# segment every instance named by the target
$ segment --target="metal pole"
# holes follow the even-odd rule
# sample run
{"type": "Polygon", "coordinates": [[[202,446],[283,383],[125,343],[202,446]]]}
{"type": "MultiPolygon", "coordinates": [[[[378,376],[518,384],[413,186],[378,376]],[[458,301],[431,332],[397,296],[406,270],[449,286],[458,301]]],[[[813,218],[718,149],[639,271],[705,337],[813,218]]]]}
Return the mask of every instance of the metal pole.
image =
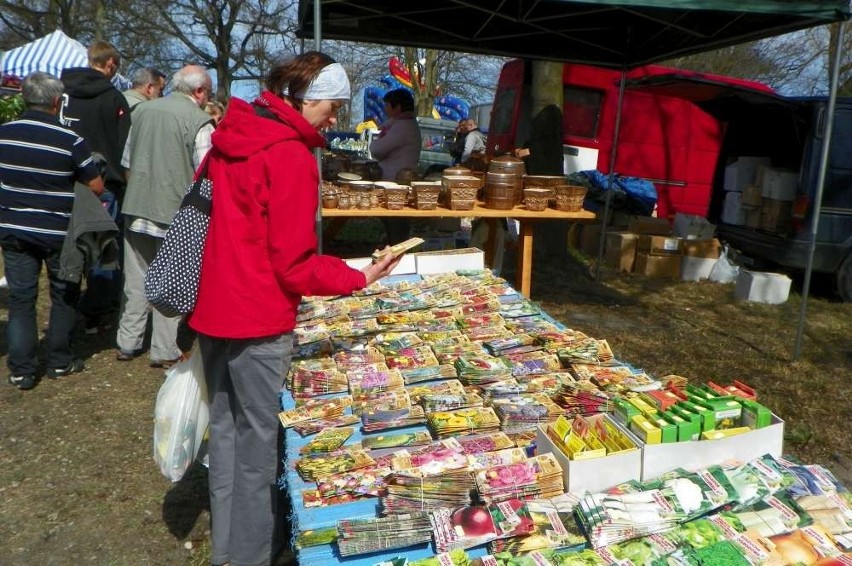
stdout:
{"type": "MultiPolygon", "coordinates": [[[[318,194],[318,203],[315,215],[315,227],[317,240],[318,252],[321,254],[323,250],[323,242],[322,238],[323,232],[323,223],[321,203],[322,201],[322,148],[315,148],[314,153],[319,174],[319,184],[317,188],[318,194]]],[[[321,50],[322,40],[321,10],[321,0],[314,0],[314,48],[317,52],[321,50]]]]}
{"type": "Polygon", "coordinates": [[[608,224],[614,183],[615,168],[617,153],[617,146],[619,134],[625,88],[627,69],[623,66],[620,80],[615,123],[612,145],[610,155],[610,163],[608,179],[608,189],[605,196],[605,202],[604,211],[602,219],[597,258],[595,266],[595,281],[599,281],[602,261],[604,252],[606,237],[606,228],[608,224]]]}
{"type": "Polygon", "coordinates": [[[834,38],[834,57],[831,62],[829,99],[826,114],[825,128],[821,152],[818,178],[812,213],[811,229],[806,267],[804,278],[800,312],[793,355],[794,361],[800,358],[805,321],[807,314],[807,306],[818,230],[818,226],[825,181],[827,170],[833,127],[838,84],[838,79],[845,26],[845,22],[839,22],[837,32],[834,38]]]}

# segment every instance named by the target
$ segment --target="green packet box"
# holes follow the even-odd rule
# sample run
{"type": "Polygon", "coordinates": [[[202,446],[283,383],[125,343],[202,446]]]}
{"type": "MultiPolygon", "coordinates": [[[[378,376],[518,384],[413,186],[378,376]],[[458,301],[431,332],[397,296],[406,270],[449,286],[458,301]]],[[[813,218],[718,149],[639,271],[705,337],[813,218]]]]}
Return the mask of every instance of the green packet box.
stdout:
{"type": "Polygon", "coordinates": [[[736,397],[730,396],[721,396],[714,399],[701,399],[693,397],[688,399],[698,405],[708,408],[714,412],[715,424],[715,430],[738,427],[742,412],[742,407],[736,397]]]}
{"type": "Polygon", "coordinates": [[[772,413],[768,408],[754,401],[744,399],[740,399],[739,402],[742,408],[740,423],[741,426],[746,426],[752,429],[756,429],[763,428],[771,424],[772,413]]]}
{"type": "Polygon", "coordinates": [[[612,411],[615,417],[618,421],[628,427],[632,417],[641,414],[638,408],[624,398],[618,397],[611,400],[612,411]]]}
{"type": "Polygon", "coordinates": [[[669,411],[663,412],[659,416],[672,424],[676,427],[676,441],[681,442],[694,440],[698,440],[701,430],[700,417],[691,413],[686,416],[682,416],[678,414],[679,410],[672,406],[669,411]]]}
{"type": "Polygon", "coordinates": [[[681,409],[698,415],[701,420],[701,431],[715,430],[716,426],[715,412],[711,409],[705,406],[697,404],[688,400],[686,401],[682,401],[675,405],[675,407],[680,407],[681,409]]]}
{"type": "Polygon", "coordinates": [[[665,413],[657,413],[657,415],[651,419],[661,431],[661,439],[662,443],[672,443],[678,441],[678,426],[665,417],[665,413]]]}

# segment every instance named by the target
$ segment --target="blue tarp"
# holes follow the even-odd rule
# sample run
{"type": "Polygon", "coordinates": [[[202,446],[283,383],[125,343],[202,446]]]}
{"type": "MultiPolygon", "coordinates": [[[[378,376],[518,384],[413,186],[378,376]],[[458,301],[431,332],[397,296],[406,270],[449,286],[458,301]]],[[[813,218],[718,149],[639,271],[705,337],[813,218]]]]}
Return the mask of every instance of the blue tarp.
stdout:
{"type": "MultiPolygon", "coordinates": [[[[657,194],[655,186],[651,182],[641,178],[622,176],[614,173],[613,178],[613,196],[611,201],[613,210],[621,210],[628,213],[649,216],[653,211],[657,202],[657,194]]],[[[596,211],[603,207],[609,186],[609,175],[596,170],[587,170],[576,174],[584,177],[588,180],[590,187],[584,203],[584,208],[591,211],[596,211]]]]}

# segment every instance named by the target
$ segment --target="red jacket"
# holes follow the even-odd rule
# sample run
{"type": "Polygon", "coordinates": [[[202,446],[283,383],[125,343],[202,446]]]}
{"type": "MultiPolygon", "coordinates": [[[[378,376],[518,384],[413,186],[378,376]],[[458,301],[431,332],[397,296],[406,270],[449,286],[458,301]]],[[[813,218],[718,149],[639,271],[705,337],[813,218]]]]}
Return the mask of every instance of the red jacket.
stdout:
{"type": "Polygon", "coordinates": [[[273,94],[265,92],[253,103],[272,111],[281,121],[255,115],[252,105],[232,97],[225,119],[212,136],[213,148],[209,156],[208,176],[213,182],[212,214],[205,246],[197,304],[188,324],[199,333],[220,338],[258,338],[286,333],[294,328],[296,311],[302,295],[348,294],[366,285],[364,273],[348,267],[341,259],[318,254],[315,229],[319,176],[312,148],[324,146],[324,139],[299,113],[273,94]]]}

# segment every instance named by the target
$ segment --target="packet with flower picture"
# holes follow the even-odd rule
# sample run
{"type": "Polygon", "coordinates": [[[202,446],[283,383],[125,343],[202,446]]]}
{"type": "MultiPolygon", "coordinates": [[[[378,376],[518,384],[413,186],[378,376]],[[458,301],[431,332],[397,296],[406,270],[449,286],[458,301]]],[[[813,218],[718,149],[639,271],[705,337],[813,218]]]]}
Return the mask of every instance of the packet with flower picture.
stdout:
{"type": "Polygon", "coordinates": [[[342,427],[338,428],[331,428],[323,430],[313,438],[304,446],[300,448],[300,454],[304,455],[333,452],[342,446],[348,438],[352,436],[354,429],[351,427],[342,427]]]}
{"type": "Polygon", "coordinates": [[[308,436],[319,432],[328,428],[343,427],[362,422],[358,415],[340,415],[342,416],[326,419],[319,419],[300,423],[293,425],[293,430],[302,436],[308,436]]]}
{"type": "Polygon", "coordinates": [[[462,394],[429,394],[425,395],[420,399],[420,403],[423,407],[426,413],[437,412],[473,407],[483,407],[483,399],[475,393],[464,393],[462,394]]]}
{"type": "Polygon", "coordinates": [[[427,423],[431,431],[439,438],[464,434],[480,434],[499,429],[500,421],[492,408],[488,407],[471,408],[430,413],[426,415],[427,423]]]}
{"type": "Polygon", "coordinates": [[[461,383],[455,379],[450,379],[436,382],[409,385],[404,388],[408,393],[412,403],[419,403],[420,399],[425,395],[438,395],[445,394],[452,395],[463,394],[465,391],[461,383]]]}
{"type": "Polygon", "coordinates": [[[404,381],[399,371],[387,368],[386,364],[374,364],[357,367],[347,371],[349,392],[354,396],[360,394],[381,392],[386,391],[401,390],[404,385],[404,381]]]}
{"type": "Polygon", "coordinates": [[[303,405],[289,410],[283,411],[278,414],[279,419],[284,429],[303,422],[318,419],[334,418],[342,415],[344,410],[352,405],[352,399],[349,395],[332,398],[334,399],[312,399],[308,401],[303,405]]]}
{"type": "Polygon", "coordinates": [[[305,481],[315,481],[320,478],[353,470],[374,466],[375,460],[360,448],[326,455],[303,457],[296,462],[296,470],[305,481]]]}
{"type": "Polygon", "coordinates": [[[394,450],[401,448],[410,448],[430,444],[432,441],[431,435],[425,431],[410,432],[366,437],[362,441],[362,447],[371,451],[372,456],[378,451],[387,450],[385,449],[394,450]]]}
{"type": "Polygon", "coordinates": [[[510,438],[504,432],[496,432],[488,434],[468,435],[453,438],[462,448],[465,454],[471,455],[486,452],[491,452],[511,448],[515,445],[510,438]]]}

